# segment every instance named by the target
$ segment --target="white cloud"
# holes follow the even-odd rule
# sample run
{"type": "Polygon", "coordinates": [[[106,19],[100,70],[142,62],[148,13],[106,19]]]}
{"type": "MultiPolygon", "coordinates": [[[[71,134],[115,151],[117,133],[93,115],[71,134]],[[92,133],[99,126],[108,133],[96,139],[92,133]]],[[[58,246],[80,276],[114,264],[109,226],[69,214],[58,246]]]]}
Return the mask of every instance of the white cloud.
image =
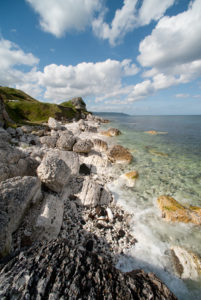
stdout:
{"type": "Polygon", "coordinates": [[[180,94],[176,94],[176,98],[187,98],[191,95],[187,94],[181,93],[180,94]]]}
{"type": "Polygon", "coordinates": [[[97,0],[26,0],[40,16],[40,25],[43,30],[52,34],[57,37],[61,37],[67,32],[75,29],[79,31],[85,29],[85,27],[91,23],[95,13],[101,9],[101,2],[103,1],[97,0]]]}
{"type": "Polygon", "coordinates": [[[140,44],[139,48],[140,52],[138,59],[141,64],[145,67],[153,67],[156,69],[164,70],[171,73],[172,68],[176,69],[177,66],[181,66],[187,63],[195,61],[201,59],[201,41],[200,37],[201,27],[201,0],[196,0],[189,8],[188,10],[175,16],[171,17],[166,16],[161,19],[153,31],[151,35],[147,36],[140,44]]]}
{"type": "Polygon", "coordinates": [[[173,4],[175,0],[144,0],[141,7],[138,10],[137,6],[138,2],[137,0],[124,0],[122,8],[116,10],[115,15],[110,25],[104,21],[104,16],[106,12],[99,15],[99,17],[93,21],[92,25],[94,31],[97,36],[103,39],[108,39],[111,45],[114,45],[123,39],[125,35],[129,32],[133,31],[135,28],[149,24],[153,20],[157,20],[162,17],[166,10],[173,4]]]}
{"type": "Polygon", "coordinates": [[[175,0],[144,0],[141,7],[139,11],[138,23],[141,25],[145,25],[149,24],[152,20],[159,20],[163,15],[168,8],[174,4],[175,0]]]}
{"type": "Polygon", "coordinates": [[[26,53],[21,49],[14,43],[8,40],[2,39],[0,41],[0,56],[1,62],[0,75],[0,79],[1,85],[6,85],[10,86],[19,83],[23,82],[24,75],[25,73],[21,71],[17,68],[16,67],[24,65],[28,66],[32,66],[36,65],[39,61],[34,55],[30,53],[26,53]]]}
{"type": "MultiPolygon", "coordinates": [[[[150,83],[150,94],[161,89],[167,88],[171,86],[183,83],[187,83],[201,76],[201,41],[200,37],[201,27],[201,0],[196,0],[190,3],[188,10],[175,16],[171,17],[166,16],[160,19],[152,33],[141,42],[139,47],[140,55],[138,56],[138,60],[145,69],[143,77],[147,78],[148,76],[150,83]]],[[[131,99],[136,100],[135,93],[132,93],[131,99]]],[[[146,80],[140,84],[144,85],[146,80]]]]}
{"type": "Polygon", "coordinates": [[[126,92],[122,85],[122,78],[126,76],[131,76],[137,73],[138,70],[134,64],[132,64],[130,60],[124,60],[121,62],[116,60],[112,60],[108,59],[108,60],[102,62],[92,63],[88,63],[84,62],[79,64],[75,66],[70,65],[68,66],[52,64],[45,67],[43,72],[40,72],[39,78],[40,76],[39,85],[46,87],[45,97],[49,99],[57,99],[57,101],[67,99],[76,96],[80,95],[84,97],[89,96],[98,98],[102,100],[109,96],[107,95],[115,97],[118,93],[118,95],[125,94],[126,92]]]}

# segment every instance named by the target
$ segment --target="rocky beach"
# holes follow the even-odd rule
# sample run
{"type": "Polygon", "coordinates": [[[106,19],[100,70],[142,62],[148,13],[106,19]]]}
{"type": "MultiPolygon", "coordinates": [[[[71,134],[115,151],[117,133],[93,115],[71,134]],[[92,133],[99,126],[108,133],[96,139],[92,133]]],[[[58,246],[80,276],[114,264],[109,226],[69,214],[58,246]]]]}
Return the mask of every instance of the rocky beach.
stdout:
{"type": "MultiPolygon", "coordinates": [[[[111,170],[114,164],[129,164],[133,158],[128,149],[114,143],[113,137],[122,134],[117,128],[110,128],[103,131],[100,126],[107,121],[89,113],[78,120],[71,122],[62,122],[50,117],[48,123],[36,126],[28,125],[17,127],[0,128],[0,205],[1,209],[0,218],[0,295],[1,299],[177,299],[169,290],[153,273],[146,273],[142,270],[135,270],[129,273],[123,273],[114,267],[120,256],[137,242],[130,228],[132,221],[132,216],[116,203],[115,197],[106,185],[114,180],[111,170]]],[[[134,170],[123,175],[122,178],[127,186],[134,186],[139,173],[134,170]]],[[[2,120],[6,119],[3,113],[2,120]]]]}

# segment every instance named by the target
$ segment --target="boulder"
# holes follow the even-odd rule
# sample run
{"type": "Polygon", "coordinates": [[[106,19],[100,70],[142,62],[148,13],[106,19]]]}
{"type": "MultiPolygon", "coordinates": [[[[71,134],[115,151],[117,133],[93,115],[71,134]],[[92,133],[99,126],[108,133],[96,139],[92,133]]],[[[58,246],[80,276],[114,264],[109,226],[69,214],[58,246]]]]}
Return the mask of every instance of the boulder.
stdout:
{"type": "Polygon", "coordinates": [[[26,211],[32,202],[33,204],[40,199],[42,195],[41,192],[41,185],[40,180],[36,177],[31,177],[28,176],[24,177],[15,177],[7,180],[0,183],[0,257],[6,255],[10,252],[11,248],[12,240],[12,232],[16,231],[21,222],[26,211]]]}
{"type": "Polygon", "coordinates": [[[81,98],[83,97],[76,97],[74,98],[73,98],[70,100],[72,104],[73,105],[74,105],[76,109],[82,110],[86,110],[86,105],[83,99],[81,98]]]}
{"type": "Polygon", "coordinates": [[[116,163],[131,163],[131,162],[133,158],[132,154],[127,149],[120,145],[116,145],[109,149],[108,154],[108,158],[111,162],[116,163]]]}
{"type": "Polygon", "coordinates": [[[92,144],[91,140],[85,139],[87,140],[80,140],[75,143],[73,147],[73,151],[79,153],[89,153],[91,150],[93,146],[93,142],[92,144]]]}
{"type": "Polygon", "coordinates": [[[73,145],[75,144],[76,140],[74,136],[73,135],[68,133],[69,132],[63,132],[58,139],[56,144],[57,148],[68,151],[73,149],[73,145]]]}
{"type": "Polygon", "coordinates": [[[45,144],[47,146],[51,148],[54,148],[55,147],[57,142],[57,138],[52,136],[42,136],[44,137],[40,137],[40,140],[41,144],[45,144]]]}
{"type": "Polygon", "coordinates": [[[164,196],[160,196],[157,200],[157,203],[159,207],[162,212],[162,217],[167,221],[178,222],[189,223],[193,223],[197,225],[201,225],[201,207],[192,206],[188,206],[188,207],[179,203],[173,198],[169,196],[166,195],[162,195],[164,196]]]}
{"type": "Polygon", "coordinates": [[[49,241],[53,239],[56,239],[60,231],[63,219],[64,205],[62,199],[57,196],[49,194],[46,193],[43,202],[40,213],[36,221],[34,233],[35,238],[34,239],[34,240],[41,241],[49,241]]]}
{"type": "Polygon", "coordinates": [[[171,252],[175,271],[180,278],[185,279],[189,279],[196,280],[200,275],[201,277],[201,259],[199,256],[192,252],[178,246],[174,246],[171,248],[171,252]]]}
{"type": "Polygon", "coordinates": [[[164,299],[175,300],[177,299],[167,287],[152,273],[146,273],[142,270],[138,270],[128,273],[123,273],[115,268],[111,263],[99,255],[93,252],[92,242],[90,239],[86,244],[86,248],[73,247],[71,239],[58,239],[46,244],[36,245],[16,256],[6,263],[0,272],[0,299],[11,299],[15,296],[16,299],[49,299],[53,300],[60,299],[100,299],[137,300],[152,299],[159,300],[164,299]]]}
{"type": "Polygon", "coordinates": [[[108,146],[107,142],[104,141],[100,139],[93,139],[93,141],[94,149],[99,152],[106,152],[108,150],[108,146]]]}
{"type": "Polygon", "coordinates": [[[104,131],[101,132],[101,134],[106,136],[111,137],[117,136],[121,134],[121,131],[115,128],[109,128],[108,130],[104,131]]]}
{"type": "Polygon", "coordinates": [[[54,118],[50,117],[49,116],[48,122],[48,126],[52,129],[56,130],[60,130],[61,128],[60,122],[59,124],[54,118]]]}
{"type": "Polygon", "coordinates": [[[125,181],[125,182],[128,187],[134,187],[136,182],[136,180],[139,176],[138,172],[136,171],[130,171],[132,172],[128,172],[122,175],[121,178],[126,180],[125,181]]]}
{"type": "Polygon", "coordinates": [[[95,207],[98,205],[108,205],[112,200],[112,196],[110,192],[105,188],[103,184],[100,184],[88,178],[86,178],[83,183],[82,189],[81,191],[77,196],[83,206],[95,207]]]}
{"type": "Polygon", "coordinates": [[[67,183],[71,174],[71,170],[63,160],[48,152],[44,157],[41,163],[37,169],[37,174],[41,181],[51,190],[58,193],[62,192],[62,191],[64,187],[67,183]]]}
{"type": "Polygon", "coordinates": [[[11,135],[4,129],[0,127],[0,148],[3,141],[3,143],[8,142],[11,140],[11,135]]]}
{"type": "Polygon", "coordinates": [[[9,127],[6,129],[8,133],[12,136],[15,136],[16,134],[16,129],[11,127],[9,127]]]}
{"type": "Polygon", "coordinates": [[[80,163],[79,162],[79,157],[77,153],[70,151],[64,151],[56,149],[52,150],[50,150],[49,153],[50,156],[54,156],[58,158],[58,159],[62,159],[70,169],[72,175],[76,175],[79,174],[80,163]]]}

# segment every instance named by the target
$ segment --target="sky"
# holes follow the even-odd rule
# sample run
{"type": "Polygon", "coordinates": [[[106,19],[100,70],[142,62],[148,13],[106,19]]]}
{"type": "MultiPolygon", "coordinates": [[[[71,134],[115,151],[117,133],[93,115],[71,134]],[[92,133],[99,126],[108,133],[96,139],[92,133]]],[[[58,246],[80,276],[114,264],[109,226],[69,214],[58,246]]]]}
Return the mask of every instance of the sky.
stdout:
{"type": "Polygon", "coordinates": [[[1,0],[0,13],[0,85],[12,87],[23,90],[40,101],[52,103],[59,103],[81,95],[87,105],[88,110],[95,111],[122,112],[135,115],[176,115],[201,114],[201,0],[79,0],[1,0]]]}

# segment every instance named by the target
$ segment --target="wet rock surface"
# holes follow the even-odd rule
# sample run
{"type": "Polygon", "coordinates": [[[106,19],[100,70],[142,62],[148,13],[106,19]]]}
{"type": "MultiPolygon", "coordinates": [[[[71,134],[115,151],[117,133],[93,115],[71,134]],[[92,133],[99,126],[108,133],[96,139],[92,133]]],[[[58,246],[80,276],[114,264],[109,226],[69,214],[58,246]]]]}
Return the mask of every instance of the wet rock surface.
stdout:
{"type": "Polygon", "coordinates": [[[116,163],[131,163],[131,162],[133,158],[132,154],[129,151],[129,150],[120,145],[116,145],[109,149],[108,154],[108,158],[111,162],[116,163]]]}
{"type": "Polygon", "coordinates": [[[162,217],[167,221],[178,222],[189,223],[193,223],[197,225],[201,225],[201,207],[193,206],[186,207],[178,202],[173,198],[169,196],[163,195],[164,196],[160,196],[157,200],[158,205],[162,212],[162,217]]]}
{"type": "Polygon", "coordinates": [[[10,260],[0,273],[0,295],[1,299],[13,299],[13,295],[17,299],[113,299],[177,299],[158,278],[151,273],[147,274],[141,270],[137,270],[127,274],[123,274],[106,261],[100,256],[92,252],[92,242],[89,240],[86,245],[87,250],[74,247],[73,248],[68,240],[59,239],[51,242],[46,245],[39,245],[22,252],[17,256],[10,260]]]}

